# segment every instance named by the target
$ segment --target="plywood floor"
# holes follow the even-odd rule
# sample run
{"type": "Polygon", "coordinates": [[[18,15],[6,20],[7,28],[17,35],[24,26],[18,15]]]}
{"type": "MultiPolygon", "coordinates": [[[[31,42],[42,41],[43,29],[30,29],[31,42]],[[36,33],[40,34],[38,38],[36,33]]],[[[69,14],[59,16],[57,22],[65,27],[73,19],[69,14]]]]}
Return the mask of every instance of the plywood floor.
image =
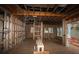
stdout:
{"type": "MultiPolygon", "coordinates": [[[[70,54],[79,53],[79,48],[77,48],[73,46],[72,46],[69,48],[68,48],[64,46],[53,42],[49,40],[48,40],[44,42],[46,52],[47,51],[49,51],[50,54],[70,54]]],[[[19,45],[14,48],[7,53],[16,54],[32,54],[33,52],[34,41],[30,39],[29,40],[25,40],[22,44],[23,45],[19,45]]]]}

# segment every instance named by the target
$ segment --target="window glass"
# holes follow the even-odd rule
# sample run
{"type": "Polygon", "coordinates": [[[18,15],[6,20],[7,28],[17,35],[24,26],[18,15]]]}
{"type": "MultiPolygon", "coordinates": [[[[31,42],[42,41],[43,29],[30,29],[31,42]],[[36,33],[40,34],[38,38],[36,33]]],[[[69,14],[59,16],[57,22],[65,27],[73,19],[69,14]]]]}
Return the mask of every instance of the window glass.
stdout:
{"type": "Polygon", "coordinates": [[[34,28],[32,26],[30,32],[33,33],[34,32],[34,28]]]}
{"type": "Polygon", "coordinates": [[[48,29],[46,28],[44,28],[44,33],[48,33],[48,29]]]}
{"type": "Polygon", "coordinates": [[[49,29],[49,33],[52,33],[52,28],[47,28],[49,29]]]}
{"type": "Polygon", "coordinates": [[[57,36],[59,36],[59,28],[57,28],[57,36]]]}

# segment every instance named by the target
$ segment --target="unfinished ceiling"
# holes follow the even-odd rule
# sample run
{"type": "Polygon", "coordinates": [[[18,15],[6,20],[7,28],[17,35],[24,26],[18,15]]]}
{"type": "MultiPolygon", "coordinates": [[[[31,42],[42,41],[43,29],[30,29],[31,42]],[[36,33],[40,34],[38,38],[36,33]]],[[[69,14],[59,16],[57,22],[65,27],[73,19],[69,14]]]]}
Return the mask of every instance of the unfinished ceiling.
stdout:
{"type": "Polygon", "coordinates": [[[79,5],[77,4],[73,5],[75,4],[18,4],[14,5],[0,5],[0,7],[4,8],[5,9],[10,13],[11,13],[16,16],[21,17],[19,18],[23,17],[24,20],[24,16],[26,20],[27,18],[29,19],[25,21],[33,21],[34,17],[32,16],[36,16],[37,18],[41,18],[41,21],[47,22],[50,23],[50,22],[57,23],[61,23],[63,19],[71,19],[79,16],[79,5]]]}

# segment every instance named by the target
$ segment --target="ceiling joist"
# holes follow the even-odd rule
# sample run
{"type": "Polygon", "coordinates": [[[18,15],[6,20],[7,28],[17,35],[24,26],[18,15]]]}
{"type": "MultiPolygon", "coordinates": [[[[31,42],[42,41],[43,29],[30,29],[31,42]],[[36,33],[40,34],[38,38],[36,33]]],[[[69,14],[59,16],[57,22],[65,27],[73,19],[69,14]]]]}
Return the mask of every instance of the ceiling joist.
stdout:
{"type": "Polygon", "coordinates": [[[48,12],[44,12],[32,11],[26,11],[22,12],[18,12],[13,14],[13,15],[17,15],[20,16],[18,15],[27,16],[53,16],[64,17],[65,15],[64,14],[54,13],[48,12]]]}

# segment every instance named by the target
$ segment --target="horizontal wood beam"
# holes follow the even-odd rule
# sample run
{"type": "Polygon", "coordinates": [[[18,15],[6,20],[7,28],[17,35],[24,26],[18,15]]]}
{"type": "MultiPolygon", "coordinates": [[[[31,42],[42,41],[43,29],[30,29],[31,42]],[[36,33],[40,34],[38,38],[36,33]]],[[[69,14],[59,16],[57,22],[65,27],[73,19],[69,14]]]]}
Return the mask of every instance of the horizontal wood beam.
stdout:
{"type": "Polygon", "coordinates": [[[13,14],[13,15],[17,15],[20,16],[18,15],[27,16],[55,16],[64,17],[66,15],[57,13],[47,12],[43,12],[39,11],[41,12],[35,11],[21,11],[23,12],[18,12],[13,14]]]}

